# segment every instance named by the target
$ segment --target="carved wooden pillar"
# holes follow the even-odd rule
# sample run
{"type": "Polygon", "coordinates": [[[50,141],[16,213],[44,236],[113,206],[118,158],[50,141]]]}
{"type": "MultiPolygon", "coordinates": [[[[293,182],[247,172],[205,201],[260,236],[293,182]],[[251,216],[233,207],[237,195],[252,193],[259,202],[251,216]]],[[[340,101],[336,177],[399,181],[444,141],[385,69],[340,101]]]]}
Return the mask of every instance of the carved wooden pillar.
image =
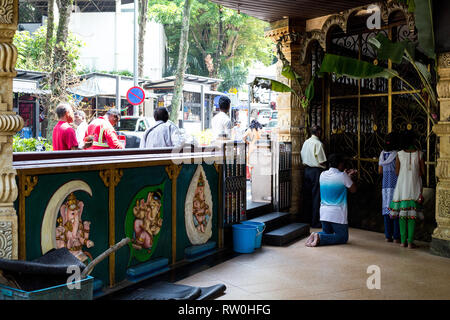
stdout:
{"type": "Polygon", "coordinates": [[[17,259],[18,253],[18,231],[17,216],[13,204],[17,197],[18,193],[16,182],[16,171],[12,166],[12,145],[13,135],[23,127],[23,119],[13,112],[13,79],[16,75],[15,69],[15,65],[17,57],[17,50],[12,43],[13,37],[17,28],[18,18],[18,0],[0,0],[0,258],[17,259]]]}
{"type": "MultiPolygon", "coordinates": [[[[295,214],[299,214],[301,210],[301,196],[302,178],[303,174],[302,170],[300,152],[306,136],[305,133],[305,111],[301,106],[300,101],[291,93],[278,93],[277,99],[279,137],[280,142],[292,142],[292,196],[290,213],[295,214]]],[[[305,37],[300,36],[296,41],[288,40],[284,41],[282,49],[283,53],[294,69],[302,78],[302,86],[304,91],[311,77],[311,66],[301,64],[301,53],[305,37]]],[[[304,21],[296,21],[292,19],[284,19],[276,22],[272,24],[272,30],[266,32],[266,37],[270,37],[273,41],[277,42],[282,36],[287,35],[293,32],[304,34],[306,25],[304,21]]],[[[282,63],[279,59],[277,66],[277,80],[293,87],[293,82],[281,75],[282,67],[282,63]]]]}
{"type": "Polygon", "coordinates": [[[437,87],[437,91],[439,96],[440,108],[440,120],[433,128],[433,130],[439,138],[439,157],[437,161],[436,174],[438,178],[438,183],[436,189],[436,217],[437,227],[434,231],[432,238],[431,251],[436,254],[444,256],[450,257],[450,52],[442,54],[438,57],[438,67],[439,81],[437,87]]]}

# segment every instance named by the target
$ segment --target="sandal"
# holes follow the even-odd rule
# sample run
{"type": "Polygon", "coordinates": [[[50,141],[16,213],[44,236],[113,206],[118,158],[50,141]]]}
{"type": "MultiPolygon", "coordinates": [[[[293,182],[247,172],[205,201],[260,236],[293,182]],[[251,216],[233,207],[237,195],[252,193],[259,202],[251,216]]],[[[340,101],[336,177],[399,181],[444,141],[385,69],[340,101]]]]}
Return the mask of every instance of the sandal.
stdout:
{"type": "Polygon", "coordinates": [[[409,249],[414,249],[419,247],[413,243],[409,243],[408,246],[409,249]]]}

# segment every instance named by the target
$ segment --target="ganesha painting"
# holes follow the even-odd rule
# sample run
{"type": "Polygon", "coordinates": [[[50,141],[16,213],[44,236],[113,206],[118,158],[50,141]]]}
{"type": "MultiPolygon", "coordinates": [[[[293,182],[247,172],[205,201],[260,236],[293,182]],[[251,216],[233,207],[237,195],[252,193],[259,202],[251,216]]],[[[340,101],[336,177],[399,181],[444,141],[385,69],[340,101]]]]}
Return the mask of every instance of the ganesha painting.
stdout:
{"type": "Polygon", "coordinates": [[[150,252],[153,244],[153,239],[160,231],[163,221],[160,215],[162,192],[159,190],[153,192],[149,192],[146,199],[135,200],[137,201],[133,209],[133,213],[135,217],[134,224],[134,236],[132,240],[132,247],[138,250],[144,249],[150,252]]]}
{"type": "Polygon", "coordinates": [[[163,227],[164,199],[163,193],[165,182],[159,185],[147,186],[137,192],[137,193],[131,201],[126,214],[125,223],[125,235],[132,240],[128,245],[130,249],[129,265],[135,263],[134,259],[140,262],[148,261],[151,257],[157,246],[160,234],[163,227]]]}
{"type": "Polygon", "coordinates": [[[94,246],[94,241],[89,240],[90,226],[90,221],[82,221],[81,217],[83,212],[84,204],[83,202],[76,199],[74,193],[71,193],[67,198],[66,202],[61,205],[59,212],[60,215],[57,220],[56,235],[56,248],[62,248],[64,247],[70,250],[71,253],[81,261],[86,262],[89,257],[92,261],[92,256],[87,252],[82,250],[84,246],[90,248],[94,246]]]}
{"type": "Polygon", "coordinates": [[[195,245],[206,243],[210,238],[212,234],[212,208],[213,208],[211,191],[202,166],[199,165],[191,181],[185,203],[185,221],[186,229],[190,242],[195,245]]]}

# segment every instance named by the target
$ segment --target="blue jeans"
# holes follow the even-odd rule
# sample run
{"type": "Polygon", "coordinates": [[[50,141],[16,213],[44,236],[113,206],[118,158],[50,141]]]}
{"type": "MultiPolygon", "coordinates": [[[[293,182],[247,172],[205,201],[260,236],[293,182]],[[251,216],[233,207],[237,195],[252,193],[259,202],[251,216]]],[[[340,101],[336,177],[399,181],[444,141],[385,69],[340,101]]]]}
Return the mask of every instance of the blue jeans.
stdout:
{"type": "Polygon", "coordinates": [[[325,221],[321,221],[323,231],[318,233],[320,238],[319,245],[320,246],[326,245],[343,244],[347,243],[348,239],[348,224],[341,224],[325,221]]]}
{"type": "Polygon", "coordinates": [[[396,240],[400,239],[400,237],[399,218],[391,218],[390,215],[383,215],[385,228],[385,235],[386,239],[392,239],[392,238],[396,240]]]}

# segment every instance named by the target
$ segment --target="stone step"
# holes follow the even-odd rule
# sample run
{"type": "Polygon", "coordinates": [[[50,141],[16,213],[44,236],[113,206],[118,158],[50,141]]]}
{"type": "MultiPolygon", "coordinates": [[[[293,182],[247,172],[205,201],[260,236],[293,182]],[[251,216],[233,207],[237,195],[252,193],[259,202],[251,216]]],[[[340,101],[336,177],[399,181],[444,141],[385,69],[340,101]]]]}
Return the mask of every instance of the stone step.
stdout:
{"type": "Polygon", "coordinates": [[[269,232],[265,233],[262,240],[264,244],[276,246],[282,246],[287,244],[295,240],[302,239],[310,234],[310,228],[308,224],[298,223],[291,223],[284,226],[269,232]]]}
{"type": "Polygon", "coordinates": [[[272,212],[274,210],[272,204],[252,203],[256,206],[252,207],[247,207],[246,213],[247,219],[248,220],[256,218],[268,213],[272,212]]]}
{"type": "Polygon", "coordinates": [[[265,224],[266,226],[264,233],[266,233],[278,228],[288,223],[289,223],[289,216],[290,214],[286,212],[271,212],[249,220],[247,221],[261,222],[265,224]]]}

